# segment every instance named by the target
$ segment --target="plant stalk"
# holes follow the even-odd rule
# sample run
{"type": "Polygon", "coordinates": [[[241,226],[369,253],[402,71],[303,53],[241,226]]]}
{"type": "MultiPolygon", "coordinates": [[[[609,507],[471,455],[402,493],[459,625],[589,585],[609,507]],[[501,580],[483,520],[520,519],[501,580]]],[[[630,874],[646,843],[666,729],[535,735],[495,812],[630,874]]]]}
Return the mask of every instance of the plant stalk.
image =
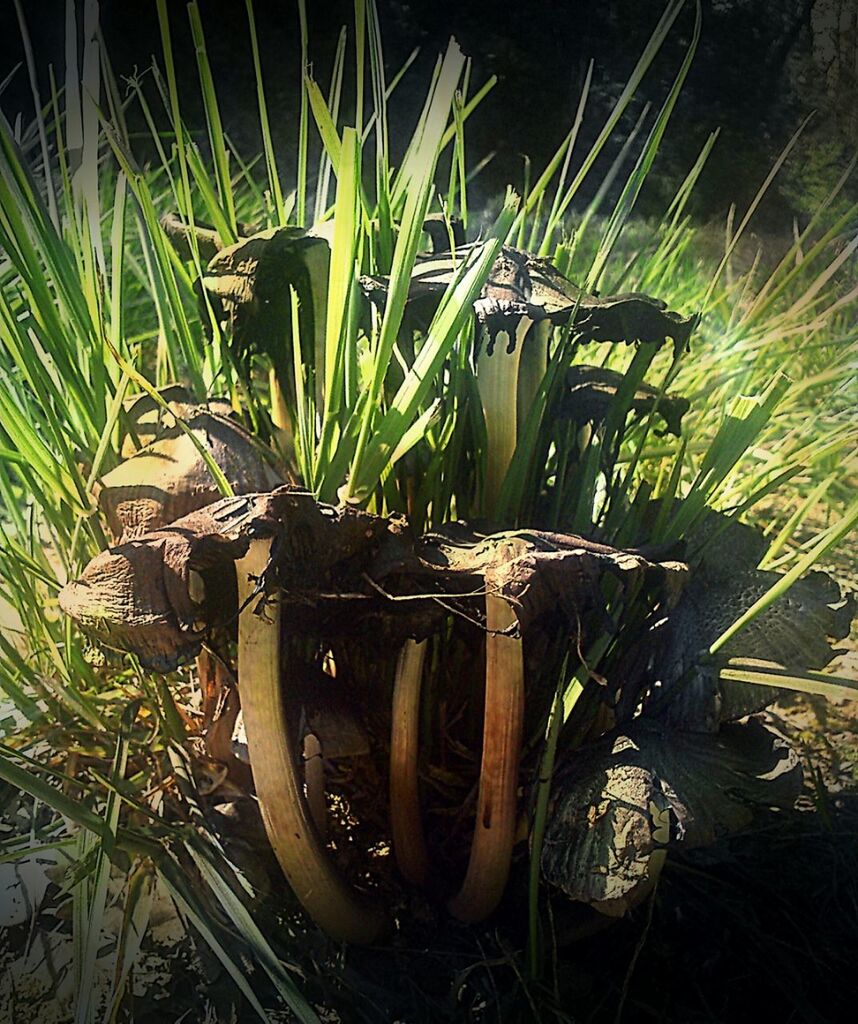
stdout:
{"type": "Polygon", "coordinates": [[[490,356],[484,344],[478,358],[477,382],[480,394],[486,426],[487,442],[486,477],[483,492],[483,512],[489,518],[496,516],[502,486],[514,454],[518,438],[518,407],[519,373],[524,339],[532,324],[528,318],[521,317],[514,338],[509,331],[499,331],[494,341],[493,350],[490,356]],[[507,351],[511,344],[514,350],[507,351]]]}
{"type": "Polygon", "coordinates": [[[269,599],[259,614],[252,600],[258,580],[270,560],[271,539],[252,540],[246,555],[236,563],[240,606],[238,662],[242,711],[256,791],[269,841],[294,893],[315,922],[333,938],[350,943],[369,943],[377,937],[384,921],[379,911],[366,904],[347,886],[334,867],[315,828],[306,803],[294,745],[286,721],[281,679],[280,634],[280,603],[277,595],[269,599]]]}
{"type": "MultiPolygon", "coordinates": [[[[516,825],[518,771],[522,739],[524,704],[523,642],[520,637],[505,635],[504,631],[518,625],[515,612],[505,599],[492,592],[493,583],[487,576],[486,615],[486,675],[483,747],[476,820],[468,868],[461,890],[448,903],[449,912],[463,922],[470,923],[484,919],[495,909],[501,898],[509,875],[516,825]]],[[[510,561],[516,556],[516,544],[509,544],[510,561]]]]}
{"type": "Polygon", "coordinates": [[[395,676],[393,699],[390,753],[390,811],[394,853],[401,874],[410,883],[420,886],[424,885],[428,871],[428,860],[422,823],[418,771],[419,729],[419,712],[422,672],[427,642],[407,640],[400,653],[395,676]]]}
{"type": "Polygon", "coordinates": [[[273,366],[269,371],[270,409],[272,422],[275,432],[275,440],[281,456],[288,463],[293,462],[295,449],[293,424],[288,408],[281,383],[273,366]]]}

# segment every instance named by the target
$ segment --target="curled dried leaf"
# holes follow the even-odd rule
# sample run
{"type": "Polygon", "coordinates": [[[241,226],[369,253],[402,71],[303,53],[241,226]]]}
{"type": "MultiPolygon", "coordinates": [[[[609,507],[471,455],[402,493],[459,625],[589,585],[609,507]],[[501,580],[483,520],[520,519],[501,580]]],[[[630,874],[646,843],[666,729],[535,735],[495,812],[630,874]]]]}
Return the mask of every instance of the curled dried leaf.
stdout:
{"type": "MultiPolygon", "coordinates": [[[[221,495],[208,467],[190,436],[166,415],[155,422],[141,417],[143,426],[157,432],[156,439],[132,455],[102,478],[98,488],[98,502],[113,535],[125,540],[155,530],[217,500],[221,495]]],[[[227,416],[203,406],[183,405],[175,410],[221,470],[235,493],[240,495],[270,490],[281,482],[281,478],[269,462],[261,445],[236,422],[227,416]]]]}
{"type": "Polygon", "coordinates": [[[799,758],[786,742],[756,720],[725,726],[719,733],[704,736],[673,731],[639,717],[624,730],[566,757],[558,768],[541,859],[541,868],[546,879],[573,899],[587,903],[607,914],[618,915],[637,904],[650,890],[665,841],[659,830],[667,815],[670,821],[669,845],[681,842],[689,847],[708,845],[719,837],[748,827],[757,809],[792,806],[802,787],[799,758]]]}
{"type": "MultiPolygon", "coordinates": [[[[697,315],[683,316],[666,308],[665,303],[645,295],[634,293],[600,298],[585,292],[570,281],[548,260],[504,245],[474,306],[477,321],[487,330],[489,347],[501,330],[509,338],[515,338],[518,323],[524,318],[533,322],[547,320],[559,325],[567,324],[574,315],[575,329],[582,341],[640,342],[661,344],[672,337],[676,351],[684,350],[698,321],[697,315]]],[[[419,324],[427,324],[461,264],[473,247],[464,245],[453,253],[439,253],[420,258],[415,266],[409,293],[409,310],[419,324]]],[[[363,276],[360,283],[369,299],[380,306],[386,301],[388,282],[386,278],[363,276]]]]}

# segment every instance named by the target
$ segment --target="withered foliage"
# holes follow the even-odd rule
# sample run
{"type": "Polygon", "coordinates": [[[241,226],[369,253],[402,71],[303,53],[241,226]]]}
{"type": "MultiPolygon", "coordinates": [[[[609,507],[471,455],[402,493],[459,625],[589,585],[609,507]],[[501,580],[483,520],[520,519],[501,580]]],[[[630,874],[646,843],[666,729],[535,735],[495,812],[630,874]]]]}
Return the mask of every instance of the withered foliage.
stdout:
{"type": "MultiPolygon", "coordinates": [[[[255,538],[272,539],[270,559],[256,582],[254,613],[265,616],[266,597],[278,595],[282,638],[295,666],[332,694],[324,657],[335,660],[338,688],[351,676],[350,715],[363,703],[390,719],[391,666],[405,641],[446,636],[459,679],[449,699],[480,704],[479,672],[465,666],[484,658],[473,639],[487,634],[486,596],[500,597],[513,609],[506,635],[523,640],[529,722],[543,728],[553,692],[544,685],[565,651],[578,665],[592,640],[626,631],[588,682],[584,725],[571,740],[568,727],[561,736],[541,868],[546,879],[569,896],[611,914],[622,913],[649,892],[670,843],[702,844],[748,824],[755,807],[787,806],[795,797],[801,774],[794,755],[758,721],[738,721],[772,703],[779,690],[722,680],[719,672],[728,658],[760,659],[798,670],[824,668],[851,624],[855,607],[825,573],[808,574],[711,658],[708,650],[723,631],[777,582],[778,574],[757,569],[766,544],[758,532],[716,512],[699,516],[679,546],[648,546],[650,529],[664,518],[658,501],[643,510],[641,546],[622,549],[568,533],[526,529],[499,531],[473,523],[452,522],[418,536],[405,519],[319,503],[305,490],[281,483],[256,441],[219,405],[197,406],[178,388],[163,396],[226,476],[238,496],[220,499],[195,443],[156,403],[139,398],[127,411],[126,461],[103,477],[98,504],[119,543],[98,555],[60,594],[60,605],[96,642],[136,655],[145,668],[169,673],[209,648],[228,658],[239,620],[236,566],[255,538]],[[619,607],[626,618],[615,622],[609,610],[619,607]]],[[[322,324],[329,244],[322,232],[284,228],[253,234],[228,247],[208,228],[195,233],[172,221],[164,225],[179,250],[196,248],[208,265],[200,283],[202,300],[224,329],[236,363],[249,379],[251,359],[266,355],[290,400],[292,292],[298,297],[302,344],[312,344],[322,324]]],[[[547,260],[504,246],[473,308],[481,346],[529,344],[535,324],[569,325],[577,342],[667,343],[683,351],[697,322],[642,294],[599,297],[580,290],[547,260]]],[[[603,429],[624,377],[600,366],[569,366],[550,406],[552,419],[595,431],[603,429]]],[[[417,260],[406,309],[412,327],[425,329],[471,247],[438,252],[444,240],[430,223],[436,251],[417,260]]],[[[667,433],[680,434],[689,401],[640,383],[626,406],[637,417],[659,416],[667,433]]],[[[532,752],[521,759],[522,813],[538,777],[532,752]]],[[[359,282],[370,303],[385,304],[389,281],[366,276],[359,282]]],[[[378,755],[360,727],[360,752],[378,755]]]]}

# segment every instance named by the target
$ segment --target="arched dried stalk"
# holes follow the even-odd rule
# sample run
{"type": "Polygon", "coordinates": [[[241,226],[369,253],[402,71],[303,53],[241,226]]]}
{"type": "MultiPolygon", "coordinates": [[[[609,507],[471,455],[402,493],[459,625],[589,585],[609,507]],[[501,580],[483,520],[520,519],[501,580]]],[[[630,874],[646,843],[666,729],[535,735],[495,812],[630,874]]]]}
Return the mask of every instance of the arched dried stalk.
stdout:
{"type": "Polygon", "coordinates": [[[384,921],[380,913],[358,897],[338,874],[323,846],[307,807],[292,738],[285,721],[283,693],[281,687],[280,628],[280,605],[276,596],[267,603],[262,614],[257,614],[251,597],[258,579],[269,563],[271,540],[253,539],[246,555],[237,561],[239,599],[243,610],[240,615],[238,660],[241,701],[248,747],[257,795],[269,840],[293,891],[312,918],[333,938],[352,943],[369,943],[378,936],[384,921]]]}
{"type": "MultiPolygon", "coordinates": [[[[505,633],[518,625],[516,615],[507,600],[492,591],[492,577],[487,574],[486,617],[486,676],[483,745],[476,822],[466,877],[458,893],[448,902],[448,909],[457,918],[468,923],[478,921],[489,915],[500,901],[509,875],[516,823],[518,770],[521,750],[524,707],[523,643],[521,638],[505,633]]],[[[510,544],[510,560],[516,556],[516,544],[510,544]]]]}
{"type": "Polygon", "coordinates": [[[419,730],[419,710],[422,672],[426,649],[426,641],[418,642],[407,640],[400,653],[395,676],[392,711],[390,759],[390,810],[394,852],[399,870],[405,879],[414,885],[424,885],[428,870],[428,860],[422,824],[418,772],[419,730]]]}

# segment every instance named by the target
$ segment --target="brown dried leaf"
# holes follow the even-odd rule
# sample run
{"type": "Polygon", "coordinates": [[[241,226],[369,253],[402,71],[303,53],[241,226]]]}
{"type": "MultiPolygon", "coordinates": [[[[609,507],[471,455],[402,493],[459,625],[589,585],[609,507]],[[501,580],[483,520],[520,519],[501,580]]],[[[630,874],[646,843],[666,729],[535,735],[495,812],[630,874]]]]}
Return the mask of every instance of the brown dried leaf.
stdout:
{"type": "Polygon", "coordinates": [[[681,842],[690,847],[708,845],[720,836],[743,829],[751,823],[756,808],[791,807],[802,788],[799,758],[786,742],[756,721],[725,726],[718,734],[705,735],[677,732],[639,717],[624,730],[565,758],[556,775],[541,861],[543,876],[573,899],[588,903],[608,914],[623,913],[641,900],[651,888],[659,858],[652,856],[665,848],[655,834],[666,812],[670,812],[670,845],[681,842]]]}
{"type": "MultiPolygon", "coordinates": [[[[158,431],[157,438],[104,476],[98,488],[98,503],[114,536],[127,540],[159,528],[215,501],[222,496],[193,440],[174,422],[168,427],[164,420],[150,420],[152,412],[138,403],[136,410],[144,427],[158,431]]],[[[282,481],[266,460],[258,442],[233,420],[206,407],[173,403],[200,443],[206,447],[237,495],[267,491],[282,481]]]]}

